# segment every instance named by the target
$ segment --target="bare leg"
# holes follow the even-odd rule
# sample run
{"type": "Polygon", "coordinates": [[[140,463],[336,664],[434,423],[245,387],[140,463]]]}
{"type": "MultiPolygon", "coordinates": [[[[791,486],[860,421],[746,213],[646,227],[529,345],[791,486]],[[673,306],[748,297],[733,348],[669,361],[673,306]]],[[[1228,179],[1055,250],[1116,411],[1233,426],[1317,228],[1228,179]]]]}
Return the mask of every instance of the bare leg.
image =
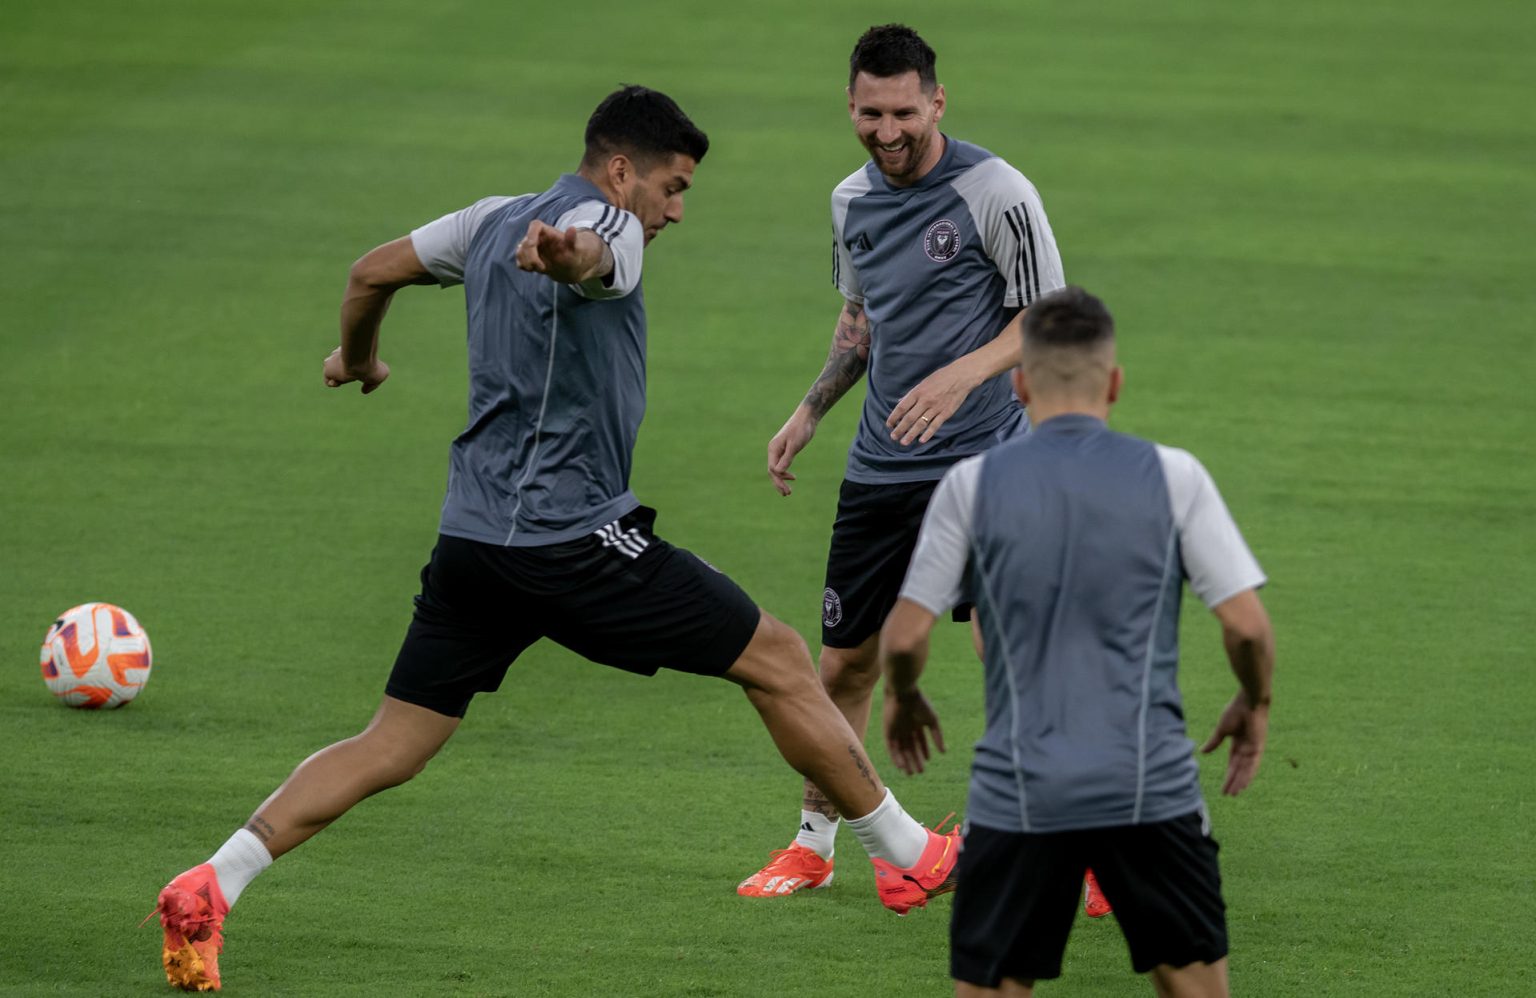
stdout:
{"type": "Polygon", "coordinates": [[[1034,981],[1022,981],[1011,978],[1003,978],[997,988],[987,988],[955,980],[955,990],[956,998],[988,998],[988,996],[1000,996],[1000,998],[1032,998],[1034,981]]]}
{"type": "MultiPolygon", "coordinates": [[[[743,687],[787,763],[824,791],[827,804],[848,817],[861,817],[873,811],[884,800],[885,790],[858,737],[819,683],[805,644],[796,631],[764,612],[752,641],[725,676],[743,687]]],[[[863,715],[867,723],[868,709],[867,696],[863,715]]]]}
{"type": "MultiPolygon", "coordinates": [[[[867,730],[872,707],[873,692],[879,677],[878,646],[879,636],[877,632],[856,648],[822,648],[819,660],[821,683],[827,694],[861,745],[867,730]]],[[[837,820],[839,811],[813,780],[807,779],[804,787],[803,808],[837,820]]]]}
{"type": "Polygon", "coordinates": [[[1229,994],[1228,985],[1227,959],[1224,957],[1213,963],[1194,963],[1177,968],[1162,964],[1152,969],[1150,976],[1156,992],[1161,998],[1225,998],[1229,994]]]}
{"type": "Polygon", "coordinates": [[[386,696],[371,722],[362,733],[324,748],[303,761],[280,787],[259,807],[245,827],[261,839],[274,859],[310,838],[367,796],[405,782],[419,773],[458,727],[461,718],[451,717],[386,696]]]}

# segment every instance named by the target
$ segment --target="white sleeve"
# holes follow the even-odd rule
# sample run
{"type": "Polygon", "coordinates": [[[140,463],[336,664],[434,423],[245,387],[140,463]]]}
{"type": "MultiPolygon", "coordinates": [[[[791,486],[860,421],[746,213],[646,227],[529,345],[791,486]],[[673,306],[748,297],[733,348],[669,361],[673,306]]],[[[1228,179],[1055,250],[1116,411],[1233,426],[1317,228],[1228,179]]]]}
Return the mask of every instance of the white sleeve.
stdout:
{"type": "Polygon", "coordinates": [[[1209,609],[1244,591],[1261,587],[1268,580],[1245,542],[1209,473],[1194,456],[1183,450],[1157,445],[1166,480],[1184,568],[1191,588],[1209,609]]]}
{"type": "Polygon", "coordinates": [[[833,192],[831,202],[833,237],[833,282],[845,299],[860,305],[865,301],[859,276],[846,243],[844,233],[850,201],[869,190],[869,183],[862,168],[843,181],[833,192]]]}
{"type": "Polygon", "coordinates": [[[573,227],[589,229],[601,238],[612,254],[615,268],[606,278],[593,278],[581,284],[571,285],[578,293],[590,299],[610,299],[626,296],[638,286],[641,277],[644,243],[642,225],[634,214],[601,201],[590,200],[561,215],[554,227],[563,231],[573,227]]]}
{"type": "Polygon", "coordinates": [[[840,228],[834,224],[833,245],[833,282],[843,297],[849,301],[862,305],[865,301],[857,271],[842,237],[840,228]]]}
{"type": "Polygon", "coordinates": [[[473,236],[489,214],[518,198],[513,196],[492,196],[480,200],[468,207],[441,217],[412,231],[410,235],[415,252],[425,268],[444,287],[462,284],[463,270],[473,236]]]}
{"type": "Polygon", "coordinates": [[[936,615],[940,615],[962,602],[965,577],[970,558],[975,499],[983,455],[975,455],[954,465],[940,482],[929,503],[905,580],[899,595],[915,602],[936,615]]]}
{"type": "Polygon", "coordinates": [[[1062,263],[1039,193],[1027,178],[1004,160],[994,157],[979,163],[952,184],[965,200],[984,243],[986,253],[1006,282],[1005,303],[1007,307],[1026,307],[1042,295],[1065,286],[1062,263]]]}

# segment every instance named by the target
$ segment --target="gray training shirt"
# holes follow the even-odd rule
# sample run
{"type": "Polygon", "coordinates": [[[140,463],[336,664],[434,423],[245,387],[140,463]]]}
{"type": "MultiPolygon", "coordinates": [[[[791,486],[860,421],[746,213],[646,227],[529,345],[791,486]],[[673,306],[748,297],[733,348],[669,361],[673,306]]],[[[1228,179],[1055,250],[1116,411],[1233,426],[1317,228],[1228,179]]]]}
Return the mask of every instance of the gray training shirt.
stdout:
{"type": "Polygon", "coordinates": [[[872,161],[843,181],[833,192],[834,282],[847,300],[865,305],[872,332],[867,391],[859,427],[849,451],[846,478],[859,483],[874,484],[938,480],[952,463],[1027,430],[1027,419],[1005,377],[995,377],[977,387],[930,442],[902,446],[891,440],[885,421],[902,397],[936,369],[995,340],[1012,315],[1041,295],[1064,286],[1061,261],[1038,192],[1020,172],[983,148],[947,137],[945,150],[936,166],[913,187],[891,187],[872,161]]]}
{"type": "Polygon", "coordinates": [[[583,537],[639,505],[629,488],[631,456],[645,408],[646,324],[641,281],[643,226],[631,213],[612,207],[592,182],[567,174],[545,193],[487,199],[414,230],[410,239],[423,265],[443,285],[465,284],[469,371],[468,425],[451,445],[449,480],[440,529],[443,534],[504,546],[540,546],[583,537]],[[592,229],[611,249],[616,267],[608,279],[567,286],[516,267],[515,250],[535,217],[561,230],[574,226],[592,229]]]}
{"type": "Polygon", "coordinates": [[[901,595],[940,615],[957,603],[963,590],[974,598],[984,636],[986,725],[973,762],[967,817],[974,824],[1002,831],[1039,833],[1166,821],[1204,807],[1177,683],[1179,610],[1184,579],[1209,608],[1266,581],[1205,468],[1189,453],[1111,431],[1092,415],[1070,414],[1048,419],[1027,435],[956,465],[934,492],[901,595]]]}

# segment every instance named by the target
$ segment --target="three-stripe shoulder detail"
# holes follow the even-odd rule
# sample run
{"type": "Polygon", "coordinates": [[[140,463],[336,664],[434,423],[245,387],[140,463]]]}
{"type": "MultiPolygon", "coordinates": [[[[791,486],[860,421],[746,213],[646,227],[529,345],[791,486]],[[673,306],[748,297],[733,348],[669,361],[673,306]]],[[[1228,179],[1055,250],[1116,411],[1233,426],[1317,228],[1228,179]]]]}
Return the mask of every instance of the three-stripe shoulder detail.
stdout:
{"type": "Polygon", "coordinates": [[[610,205],[604,207],[602,214],[592,230],[607,244],[611,244],[622,232],[626,227],[630,217],[629,213],[610,205]]]}
{"type": "Polygon", "coordinates": [[[1015,282],[1021,299],[1020,306],[1027,306],[1040,295],[1040,284],[1034,226],[1029,212],[1022,202],[1004,212],[1004,217],[1019,244],[1019,251],[1014,262],[1015,282]]]}

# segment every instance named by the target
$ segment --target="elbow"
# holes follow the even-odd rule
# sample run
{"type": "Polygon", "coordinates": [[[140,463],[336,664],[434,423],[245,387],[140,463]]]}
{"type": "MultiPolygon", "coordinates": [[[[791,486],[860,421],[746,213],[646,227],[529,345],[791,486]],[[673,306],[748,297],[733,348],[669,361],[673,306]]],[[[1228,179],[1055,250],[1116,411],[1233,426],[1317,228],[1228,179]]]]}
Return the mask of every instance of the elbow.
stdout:
{"type": "Polygon", "coordinates": [[[1215,608],[1215,612],[1221,624],[1224,638],[1228,645],[1260,648],[1272,645],[1273,635],[1270,619],[1256,592],[1252,589],[1243,591],[1215,608]]]}
{"type": "Polygon", "coordinates": [[[354,262],[349,269],[348,276],[349,287],[357,290],[376,291],[387,288],[387,282],[381,270],[372,258],[374,254],[370,253],[365,255],[354,262]]]}
{"type": "Polygon", "coordinates": [[[1273,639],[1272,627],[1266,617],[1223,623],[1223,636],[1227,646],[1240,648],[1258,650],[1272,645],[1273,639]]]}

